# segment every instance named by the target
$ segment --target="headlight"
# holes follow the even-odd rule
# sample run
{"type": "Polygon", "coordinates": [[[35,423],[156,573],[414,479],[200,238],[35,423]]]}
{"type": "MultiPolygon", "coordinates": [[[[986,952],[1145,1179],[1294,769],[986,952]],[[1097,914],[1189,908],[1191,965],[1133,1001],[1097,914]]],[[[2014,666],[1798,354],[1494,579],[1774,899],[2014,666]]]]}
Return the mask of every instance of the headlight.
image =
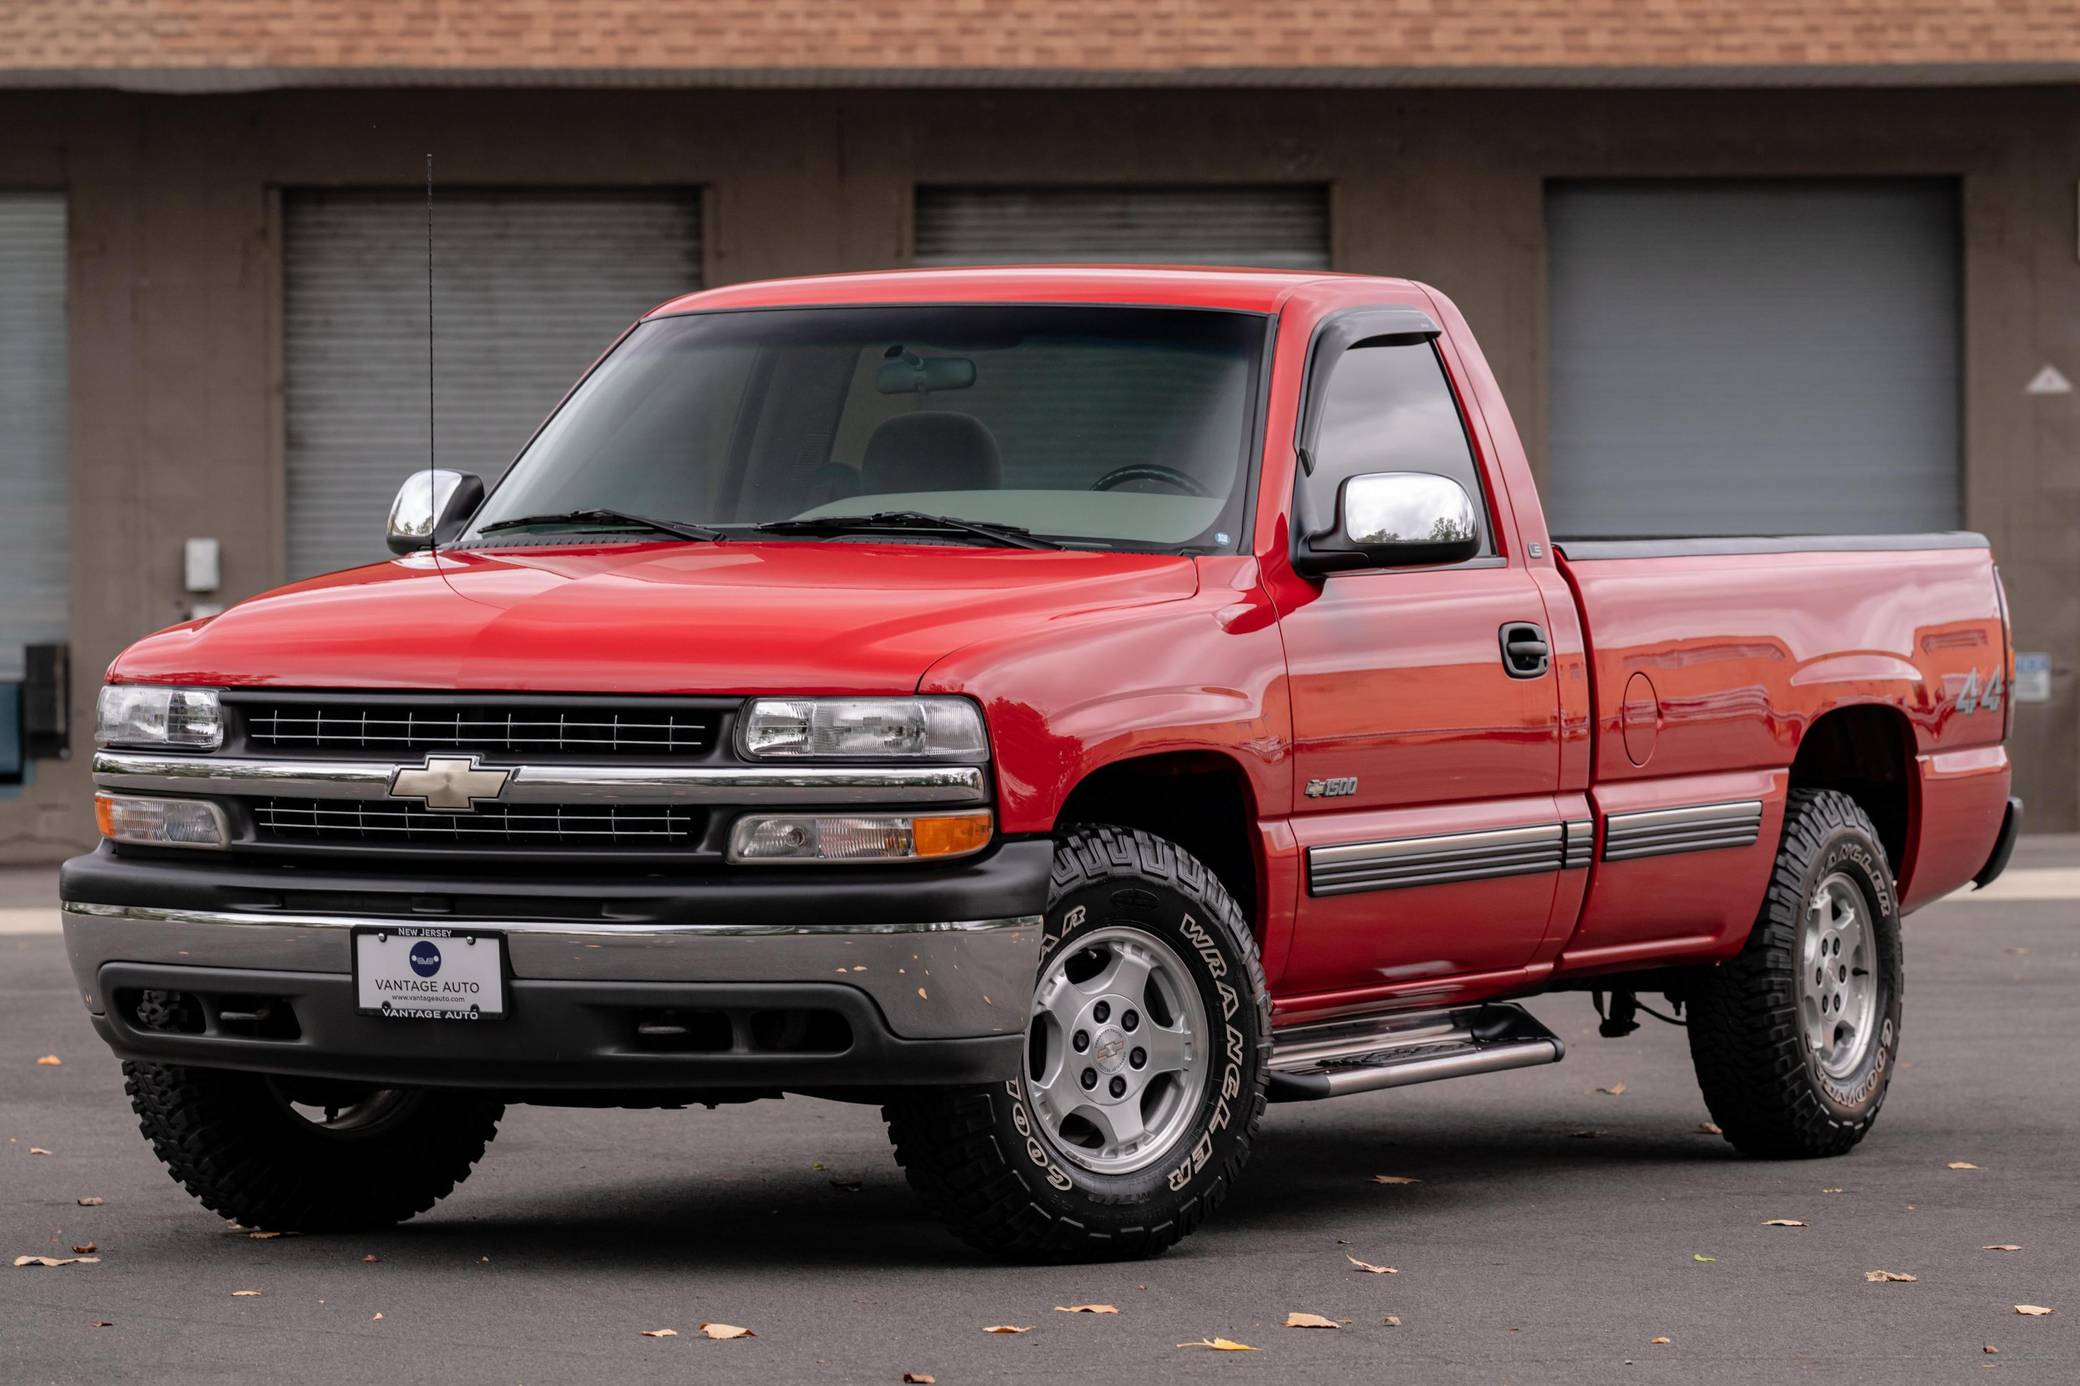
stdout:
{"type": "Polygon", "coordinates": [[[96,743],[103,746],[217,748],[223,741],[222,715],[217,690],[121,684],[102,687],[97,708],[96,743]]]}
{"type": "Polygon", "coordinates": [[[755,699],[746,711],[741,739],[744,752],[751,757],[814,759],[910,758],[936,760],[979,761],[989,757],[981,713],[974,703],[960,697],[918,697],[890,699],[755,699]]]}
{"type": "Polygon", "coordinates": [[[807,862],[896,861],[950,858],[970,854],[989,845],[994,820],[988,810],[939,815],[755,815],[739,820],[731,835],[730,861],[750,864],[807,862]]]}
{"type": "Polygon", "coordinates": [[[215,804],[201,800],[152,798],[98,793],[95,803],[97,826],[104,837],[116,842],[142,845],[211,848],[227,847],[230,833],[224,814],[215,804]]]}

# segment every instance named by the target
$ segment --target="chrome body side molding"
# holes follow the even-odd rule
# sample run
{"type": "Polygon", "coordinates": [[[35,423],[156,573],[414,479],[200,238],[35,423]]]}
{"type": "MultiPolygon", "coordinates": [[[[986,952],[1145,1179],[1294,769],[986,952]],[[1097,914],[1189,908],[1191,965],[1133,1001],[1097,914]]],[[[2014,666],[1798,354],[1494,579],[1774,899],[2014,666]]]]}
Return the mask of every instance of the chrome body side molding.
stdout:
{"type": "Polygon", "coordinates": [[[1759,838],[1763,808],[1761,800],[1740,801],[1610,815],[1606,819],[1602,860],[1612,862],[1678,853],[1755,845],[1759,838]]]}
{"type": "Polygon", "coordinates": [[[1411,887],[1559,870],[1567,856],[1563,825],[1551,824],[1309,848],[1309,894],[1317,896],[1411,887]]]}

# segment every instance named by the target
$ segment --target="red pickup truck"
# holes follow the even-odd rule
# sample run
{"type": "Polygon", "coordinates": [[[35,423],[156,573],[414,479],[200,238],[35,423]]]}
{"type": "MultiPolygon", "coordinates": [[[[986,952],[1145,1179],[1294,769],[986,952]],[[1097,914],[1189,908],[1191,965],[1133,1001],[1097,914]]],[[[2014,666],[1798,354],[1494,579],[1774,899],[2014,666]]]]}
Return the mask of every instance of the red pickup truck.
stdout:
{"type": "Polygon", "coordinates": [[[1412,281],[1293,273],[1088,267],[866,274],[730,287],[667,302],[629,329],[556,409],[493,492],[454,471],[412,475],[390,519],[395,560],[297,584],[139,641],[108,671],[94,765],[102,846],[63,869],[67,947],[93,1025],[121,1057],[146,1138],[196,1198],[247,1225],[314,1230],[392,1223],[427,1209],[468,1174],[509,1102],[674,1108],[796,1093],[880,1103],[910,1182],[972,1244],[1049,1259],[1153,1254],[1194,1229],[1240,1176],[1265,1107],[1559,1060],[1563,1044],[1511,999],[1589,991],[1614,1036],[1644,1011],[1684,1020],[1708,1110],[1739,1150],[1771,1158],[1845,1153],[1876,1119],[1900,1043],[1902,913],[2002,870],[2018,821],[2005,750],[2011,641],[1992,555],[1977,535],[1659,540],[1554,538],[1500,391],[1454,305],[1412,281]]]}

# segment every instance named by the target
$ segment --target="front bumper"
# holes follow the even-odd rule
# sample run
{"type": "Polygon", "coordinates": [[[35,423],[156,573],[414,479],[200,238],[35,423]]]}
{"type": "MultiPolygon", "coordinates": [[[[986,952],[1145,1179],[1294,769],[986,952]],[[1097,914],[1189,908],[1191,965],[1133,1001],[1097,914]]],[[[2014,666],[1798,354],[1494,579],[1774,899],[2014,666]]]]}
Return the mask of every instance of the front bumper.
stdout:
{"type": "Polygon", "coordinates": [[[742,880],[522,883],[492,878],[431,884],[126,859],[104,850],[68,863],[60,882],[68,958],[96,1029],[122,1058],[397,1084],[490,1087],[517,1091],[759,1089],[993,1082],[1014,1074],[1024,1045],[1025,1013],[1040,950],[1049,844],[1005,843],[987,859],[935,873],[751,884],[742,880]],[[382,923],[455,926],[503,933],[510,968],[508,1018],[474,1023],[388,1020],[356,1013],[351,970],[353,929],[382,923]],[[172,992],[196,998],[187,1026],[169,1029],[138,1010],[143,992],[172,992]]]}

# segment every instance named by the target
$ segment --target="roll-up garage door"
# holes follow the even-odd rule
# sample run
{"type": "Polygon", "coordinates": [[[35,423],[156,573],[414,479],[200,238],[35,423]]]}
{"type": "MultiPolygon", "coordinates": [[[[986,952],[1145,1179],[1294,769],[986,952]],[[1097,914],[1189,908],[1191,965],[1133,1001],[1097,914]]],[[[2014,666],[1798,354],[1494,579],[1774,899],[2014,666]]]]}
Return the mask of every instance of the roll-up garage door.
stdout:
{"type": "Polygon", "coordinates": [[[1160,263],[1327,269],[1330,256],[1327,189],[1320,185],[1144,188],[927,187],[918,189],[915,210],[915,262],[922,266],[1063,262],[1160,263]]]}
{"type": "Polygon", "coordinates": [[[24,675],[24,645],[65,640],[68,628],[70,500],[67,323],[66,201],[63,194],[0,192],[0,684],[18,682],[24,675]]]}
{"type": "Polygon", "coordinates": [[[1959,523],[1960,263],[1957,188],[1948,179],[1559,181],[1546,188],[1549,248],[1547,509],[1553,533],[1621,535],[1889,532],[1953,528],[1959,523]]]}
{"type": "MultiPolygon", "coordinates": [[[[440,193],[435,208],[436,426],[439,464],[496,479],[573,381],[631,320],[668,297],[699,287],[701,260],[699,198],[694,192],[440,193]]],[[[427,463],[425,206],[422,193],[293,192],[285,196],[285,329],[288,568],[294,578],[382,558],[387,510],[402,477],[427,463]]]]}

